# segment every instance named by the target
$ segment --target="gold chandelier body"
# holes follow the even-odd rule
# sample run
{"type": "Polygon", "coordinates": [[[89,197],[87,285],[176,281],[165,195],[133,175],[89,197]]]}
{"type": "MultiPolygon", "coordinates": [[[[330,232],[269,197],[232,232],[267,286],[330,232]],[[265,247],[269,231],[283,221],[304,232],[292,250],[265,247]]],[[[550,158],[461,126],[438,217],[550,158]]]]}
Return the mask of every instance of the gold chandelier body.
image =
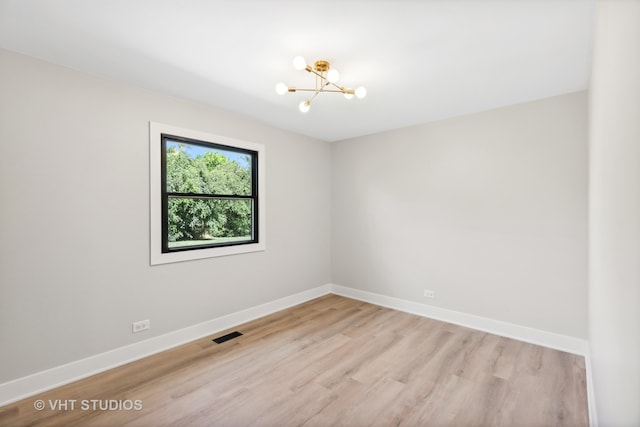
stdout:
{"type": "Polygon", "coordinates": [[[299,88],[292,86],[288,86],[283,83],[276,84],[276,92],[279,94],[298,92],[314,92],[312,97],[300,103],[299,107],[302,112],[308,112],[310,107],[311,102],[319,93],[342,93],[347,99],[351,99],[354,95],[359,98],[365,98],[366,90],[363,86],[356,89],[348,88],[341,86],[336,83],[339,76],[337,70],[331,68],[330,62],[326,60],[318,60],[311,66],[306,64],[303,58],[299,56],[294,59],[293,64],[296,69],[307,71],[315,76],[315,84],[313,88],[299,88]]]}

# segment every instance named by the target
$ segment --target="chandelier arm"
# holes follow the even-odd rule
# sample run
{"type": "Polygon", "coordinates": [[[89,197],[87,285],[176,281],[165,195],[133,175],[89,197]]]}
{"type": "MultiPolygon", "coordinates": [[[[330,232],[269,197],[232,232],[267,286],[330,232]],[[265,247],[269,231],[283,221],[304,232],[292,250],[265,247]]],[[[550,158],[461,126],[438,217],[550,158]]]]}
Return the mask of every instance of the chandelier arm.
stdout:
{"type": "MultiPolygon", "coordinates": [[[[353,94],[356,92],[352,89],[347,88],[337,85],[336,83],[330,82],[329,81],[330,84],[336,88],[337,88],[337,90],[333,90],[333,92],[340,92],[344,94],[353,94]]],[[[325,90],[328,92],[329,92],[329,90],[325,90]]]]}
{"type": "Polygon", "coordinates": [[[331,83],[323,79],[323,84],[321,86],[318,90],[318,92],[326,92],[325,88],[331,83]]]}
{"type": "Polygon", "coordinates": [[[347,93],[351,93],[354,91],[351,89],[346,89],[342,90],[338,89],[322,89],[318,90],[311,88],[295,88],[295,93],[296,92],[300,92],[304,91],[309,92],[316,92],[347,93]]]}
{"type": "Polygon", "coordinates": [[[297,88],[296,87],[295,92],[300,92],[304,91],[309,92],[315,92],[318,90],[311,88],[297,88]]]}
{"type": "Polygon", "coordinates": [[[339,88],[341,89],[327,89],[323,90],[323,92],[332,93],[340,93],[347,94],[351,93],[349,89],[341,90],[344,88],[339,88]]]}
{"type": "Polygon", "coordinates": [[[307,65],[306,71],[310,72],[314,74],[324,80],[326,80],[326,78],[320,73],[308,66],[307,65]]]}
{"type": "MultiPolygon", "coordinates": [[[[330,82],[320,73],[313,69],[311,66],[307,65],[305,69],[307,71],[314,74],[319,77],[324,81],[328,82],[325,84],[330,84],[337,88],[337,90],[323,90],[321,91],[328,92],[337,92],[345,94],[355,94],[355,90],[342,87],[337,85],[337,84],[330,82]]],[[[312,89],[313,91],[318,90],[316,89],[312,89]]],[[[302,89],[298,89],[296,90],[300,90],[302,89]]]]}

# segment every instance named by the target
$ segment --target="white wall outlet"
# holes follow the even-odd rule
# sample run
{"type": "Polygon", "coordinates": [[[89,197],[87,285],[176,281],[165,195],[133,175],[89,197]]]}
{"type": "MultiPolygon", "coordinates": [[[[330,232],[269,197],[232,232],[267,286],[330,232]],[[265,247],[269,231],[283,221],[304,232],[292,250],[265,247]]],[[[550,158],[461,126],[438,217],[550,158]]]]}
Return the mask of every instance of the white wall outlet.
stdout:
{"type": "Polygon", "coordinates": [[[138,321],[133,323],[132,326],[132,331],[133,333],[137,333],[145,330],[150,329],[150,320],[141,320],[143,321],[138,321]]]}
{"type": "Polygon", "coordinates": [[[436,294],[434,290],[424,290],[424,297],[432,299],[434,299],[436,298],[436,294]]]}

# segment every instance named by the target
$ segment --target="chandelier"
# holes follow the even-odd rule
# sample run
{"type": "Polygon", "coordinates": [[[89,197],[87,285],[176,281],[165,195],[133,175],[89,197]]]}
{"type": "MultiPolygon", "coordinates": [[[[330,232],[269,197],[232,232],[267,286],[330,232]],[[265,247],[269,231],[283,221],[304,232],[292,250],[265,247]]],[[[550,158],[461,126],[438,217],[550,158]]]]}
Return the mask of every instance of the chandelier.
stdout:
{"type": "Polygon", "coordinates": [[[364,98],[367,92],[365,88],[361,86],[355,89],[347,88],[338,85],[339,73],[336,69],[332,68],[329,62],[325,60],[317,60],[312,67],[306,63],[305,59],[301,56],[296,56],[293,61],[294,68],[298,70],[304,70],[315,75],[315,88],[299,88],[288,86],[284,83],[278,83],[275,88],[277,93],[282,95],[288,92],[313,92],[313,95],[299,104],[299,108],[301,112],[305,113],[309,111],[312,100],[321,93],[342,93],[346,99],[351,99],[355,96],[360,99],[364,98]]]}

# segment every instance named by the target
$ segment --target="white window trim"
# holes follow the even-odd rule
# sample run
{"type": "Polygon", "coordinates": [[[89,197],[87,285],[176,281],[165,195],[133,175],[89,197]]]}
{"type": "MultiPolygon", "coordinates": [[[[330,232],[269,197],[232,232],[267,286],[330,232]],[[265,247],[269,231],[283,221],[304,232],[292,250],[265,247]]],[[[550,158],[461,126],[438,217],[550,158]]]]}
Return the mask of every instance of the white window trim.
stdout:
{"type": "Polygon", "coordinates": [[[264,145],[231,138],[154,122],[149,122],[150,184],[150,264],[154,265],[232,255],[251,252],[262,251],[266,250],[265,235],[265,149],[264,145]],[[161,134],[168,134],[218,144],[252,150],[258,152],[258,219],[258,242],[233,246],[216,247],[168,253],[162,253],[161,170],[161,152],[162,148],[161,139],[161,134]]]}

